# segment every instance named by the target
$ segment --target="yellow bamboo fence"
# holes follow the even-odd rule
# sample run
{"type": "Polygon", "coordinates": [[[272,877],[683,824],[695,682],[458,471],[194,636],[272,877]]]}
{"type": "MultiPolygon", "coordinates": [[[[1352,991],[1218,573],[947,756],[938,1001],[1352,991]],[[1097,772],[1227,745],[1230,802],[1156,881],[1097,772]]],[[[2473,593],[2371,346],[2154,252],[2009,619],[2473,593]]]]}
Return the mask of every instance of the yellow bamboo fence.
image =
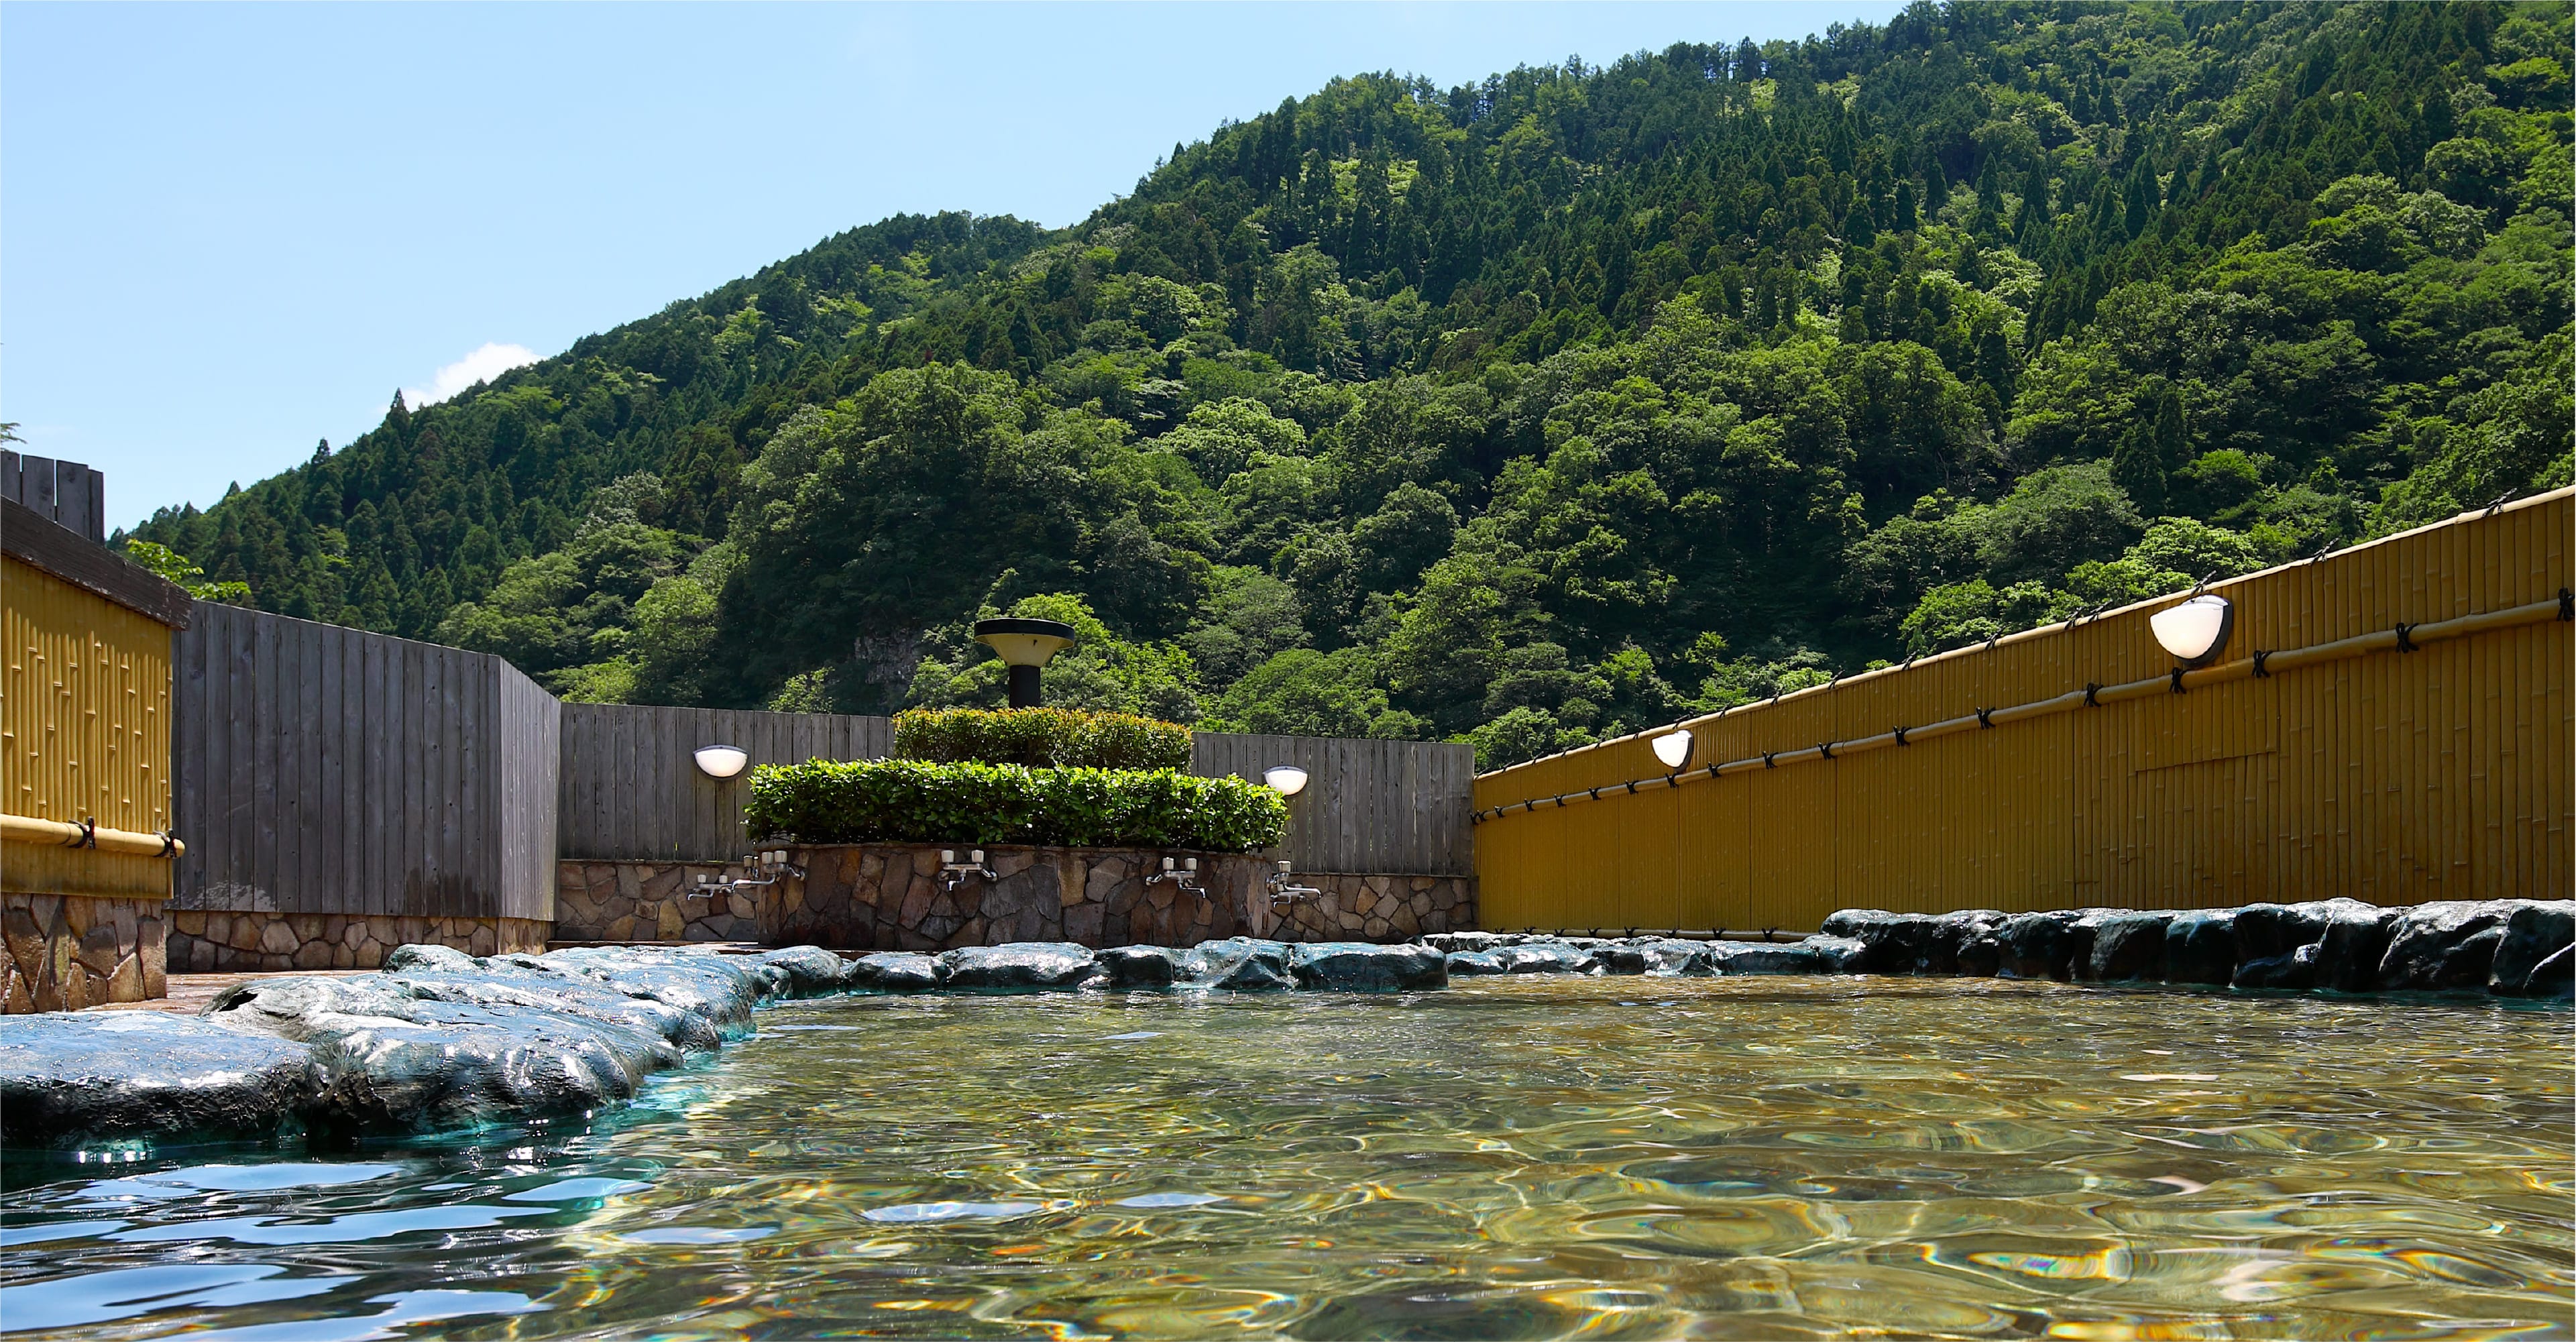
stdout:
{"type": "Polygon", "coordinates": [[[2450,898],[2566,897],[2571,883],[2571,586],[2576,490],[2562,490],[2207,587],[2234,604],[2234,630],[2211,664],[2184,672],[2154,639],[2148,621],[2182,593],[1686,721],[1695,751],[1682,770],[1667,769],[1651,749],[1662,728],[1485,774],[1476,783],[1479,908],[1484,927],[1812,930],[1835,908],[2032,910],[2092,906],[2172,908],[2349,896],[2387,906],[2450,898]]]}
{"type": "Polygon", "coordinates": [[[166,900],[177,843],[163,837],[171,824],[170,628],[152,618],[10,556],[1,575],[0,642],[7,654],[0,677],[0,866],[0,882],[10,892],[166,900]]]}

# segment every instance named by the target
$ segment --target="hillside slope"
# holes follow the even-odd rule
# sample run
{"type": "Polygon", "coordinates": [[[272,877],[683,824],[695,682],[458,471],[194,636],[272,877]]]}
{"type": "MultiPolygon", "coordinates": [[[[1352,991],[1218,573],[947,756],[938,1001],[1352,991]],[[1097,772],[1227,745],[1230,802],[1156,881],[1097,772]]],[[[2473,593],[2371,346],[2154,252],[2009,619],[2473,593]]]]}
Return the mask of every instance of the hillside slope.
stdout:
{"type": "Polygon", "coordinates": [[[954,215],[878,223],[381,427],[204,511],[162,512],[141,529],[277,610],[498,651],[575,697],[862,710],[999,698],[1000,677],[963,631],[979,610],[1053,611],[1084,624],[1086,643],[1050,676],[1054,696],[1257,731],[1472,737],[1492,764],[2291,556],[2570,478],[2570,27],[2564,5],[1918,5],[1886,27],[1837,28],[1803,43],[1680,45],[1606,66],[1529,67],[1448,91],[1383,74],[1349,79],[1181,148],[1127,196],[1067,231],[954,215]]]}

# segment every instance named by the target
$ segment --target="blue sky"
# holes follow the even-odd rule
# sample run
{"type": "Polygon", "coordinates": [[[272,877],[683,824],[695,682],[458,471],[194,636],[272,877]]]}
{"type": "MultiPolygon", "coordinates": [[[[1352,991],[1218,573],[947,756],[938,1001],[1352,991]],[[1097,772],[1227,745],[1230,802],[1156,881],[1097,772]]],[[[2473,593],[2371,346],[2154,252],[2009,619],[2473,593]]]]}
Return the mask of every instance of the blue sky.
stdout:
{"type": "Polygon", "coordinates": [[[962,208],[1064,226],[1133,184],[1173,145],[1312,91],[1337,74],[1394,69],[1448,85],[1575,54],[1595,63],[1673,42],[1804,36],[1841,20],[1885,21],[1896,4],[1292,5],[64,5],[0,4],[0,419],[20,421],[29,451],[85,461],[108,472],[111,525],[273,473],[374,426],[397,387],[435,397],[529,352],[541,356],[889,213],[962,208]]]}

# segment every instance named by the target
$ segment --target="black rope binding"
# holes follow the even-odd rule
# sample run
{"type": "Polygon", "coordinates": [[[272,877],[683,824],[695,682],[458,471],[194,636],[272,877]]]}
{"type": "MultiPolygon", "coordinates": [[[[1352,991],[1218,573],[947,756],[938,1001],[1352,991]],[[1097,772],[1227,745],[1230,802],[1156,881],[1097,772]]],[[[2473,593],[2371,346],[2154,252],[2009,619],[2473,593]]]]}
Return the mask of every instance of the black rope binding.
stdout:
{"type": "Polygon", "coordinates": [[[2099,682],[2088,682],[2085,688],[2085,704],[2089,707],[2099,707],[2097,696],[2102,686],[2099,682]]]}
{"type": "Polygon", "coordinates": [[[1992,708],[1980,707],[1975,710],[1981,728],[1992,728],[1993,724],[1991,720],[1992,708]]]}
{"type": "Polygon", "coordinates": [[[2411,631],[2416,626],[2401,622],[2395,626],[2398,651],[2409,653],[2419,650],[2411,637],[2411,631]]]}
{"type": "Polygon", "coordinates": [[[2271,650],[2256,650],[2252,655],[2252,675],[2256,678],[2269,678],[2271,674],[2267,668],[2268,657],[2272,655],[2271,650]]]}
{"type": "Polygon", "coordinates": [[[170,858],[175,854],[177,846],[174,830],[166,829],[158,835],[162,840],[162,848],[158,856],[164,858],[170,858]]]}
{"type": "Polygon", "coordinates": [[[1707,775],[1712,779],[1716,779],[1720,777],[1720,765],[1715,763],[1706,766],[1707,775]]]}
{"type": "Polygon", "coordinates": [[[1634,780],[1628,780],[1625,785],[1627,792],[1631,795],[1636,794],[1638,783],[1634,780]]]}
{"type": "Polygon", "coordinates": [[[2576,591],[2563,586],[2558,595],[2559,608],[2558,619],[2563,622],[2576,622],[2576,591]]]}
{"type": "Polygon", "coordinates": [[[1835,758],[1832,751],[1832,742],[1821,742],[1817,748],[1820,752],[1823,759],[1830,760],[1835,758]]]}
{"type": "Polygon", "coordinates": [[[1596,801],[1599,799],[1599,790],[1596,786],[1586,790],[1590,799],[1596,801]]]}
{"type": "Polygon", "coordinates": [[[1893,735],[1898,745],[1903,746],[1908,746],[1907,736],[1911,728],[1902,726],[1893,728],[1893,735]]]}
{"type": "Polygon", "coordinates": [[[76,822],[82,831],[82,836],[79,842],[67,845],[71,847],[94,849],[96,845],[96,837],[97,823],[94,817],[76,822]]]}
{"type": "Polygon", "coordinates": [[[1763,759],[1766,768],[1776,768],[1776,752],[1763,752],[1763,759]]]}
{"type": "Polygon", "coordinates": [[[2186,693],[2186,689],[2183,683],[2184,668],[2174,667],[2171,673],[2171,693],[2180,694],[2186,693]]]}

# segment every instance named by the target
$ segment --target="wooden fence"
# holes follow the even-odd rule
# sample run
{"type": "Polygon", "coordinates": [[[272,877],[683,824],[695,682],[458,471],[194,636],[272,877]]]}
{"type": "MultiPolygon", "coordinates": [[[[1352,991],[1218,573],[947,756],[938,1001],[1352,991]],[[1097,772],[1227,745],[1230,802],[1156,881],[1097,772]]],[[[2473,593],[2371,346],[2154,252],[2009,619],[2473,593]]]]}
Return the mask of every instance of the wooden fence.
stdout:
{"type": "Polygon", "coordinates": [[[174,675],[177,830],[189,845],[177,873],[176,905],[184,909],[550,920],[555,876],[555,780],[559,751],[556,701],[501,658],[201,601],[191,627],[176,639],[174,675]]]}
{"type": "Polygon", "coordinates": [[[1193,772],[1203,776],[1233,775],[1258,781],[1270,765],[1293,765],[1309,772],[1309,785],[1290,801],[1291,831],[1275,855],[1290,859],[1298,871],[1376,874],[1467,875],[1474,871],[1472,827],[1469,823],[1474,767],[1472,747],[1443,743],[1200,733],[1195,738],[1193,772]]]}
{"type": "Polygon", "coordinates": [[[97,544],[106,540],[104,474],[81,463],[54,460],[0,449],[0,496],[17,503],[97,544]]]}
{"type": "Polygon", "coordinates": [[[750,846],[741,821],[747,774],[728,780],[711,779],[695,766],[693,754],[701,745],[730,744],[746,750],[751,764],[796,762],[812,758],[863,759],[883,757],[890,749],[890,720],[874,717],[572,703],[562,706],[563,733],[558,802],[561,855],[567,858],[708,861],[739,855],[750,846]]]}
{"type": "MultiPolygon", "coordinates": [[[[694,750],[713,743],[743,747],[753,763],[884,757],[892,738],[888,718],[558,702],[500,658],[212,603],[197,603],[195,625],[176,640],[173,696],[176,826],[189,848],[176,873],[180,909],[443,917],[551,919],[556,860],[718,861],[744,852],[743,779],[711,780],[694,765],[694,750]]],[[[1426,875],[1469,875],[1472,752],[1456,745],[1200,734],[1195,771],[1257,778],[1274,763],[1304,766],[1313,781],[1291,804],[1292,833],[1277,853],[1304,871],[1426,875]]]]}
{"type": "MultiPolygon", "coordinates": [[[[703,745],[728,744],[746,749],[752,763],[881,758],[892,748],[887,718],[615,705],[565,704],[560,782],[561,852],[568,859],[710,861],[741,853],[753,842],[741,824],[744,779],[708,779],[693,763],[693,752],[703,745]]],[[[1194,747],[1194,773],[1258,778],[1272,764],[1306,767],[1313,781],[1291,804],[1291,833],[1278,852],[1304,871],[1465,876],[1472,868],[1468,815],[1474,767],[1469,747],[1434,743],[1318,739],[1199,733],[1194,747]]]]}
{"type": "Polygon", "coordinates": [[[2576,755],[2576,626],[2560,619],[2575,572],[2576,491],[2561,491],[2210,587],[2236,604],[2236,626],[2218,665],[2176,694],[2162,680],[2174,667],[2147,626],[2166,598],[1692,721],[1698,753],[1676,787],[1642,734],[1488,774],[1476,782],[1481,913],[1486,926],[1811,929],[1839,906],[1934,912],[1958,908],[2195,907],[2344,895],[2391,906],[2440,899],[2565,895],[2571,885],[2571,755],[2576,755]],[[2432,642],[2398,629],[2493,612],[2514,613],[2432,642]],[[1937,739],[1891,740],[1891,728],[1955,724],[1937,739]],[[2153,678],[2145,693],[2086,692],[2153,678]],[[2325,656],[2288,654],[2357,639],[2325,656]]]}

